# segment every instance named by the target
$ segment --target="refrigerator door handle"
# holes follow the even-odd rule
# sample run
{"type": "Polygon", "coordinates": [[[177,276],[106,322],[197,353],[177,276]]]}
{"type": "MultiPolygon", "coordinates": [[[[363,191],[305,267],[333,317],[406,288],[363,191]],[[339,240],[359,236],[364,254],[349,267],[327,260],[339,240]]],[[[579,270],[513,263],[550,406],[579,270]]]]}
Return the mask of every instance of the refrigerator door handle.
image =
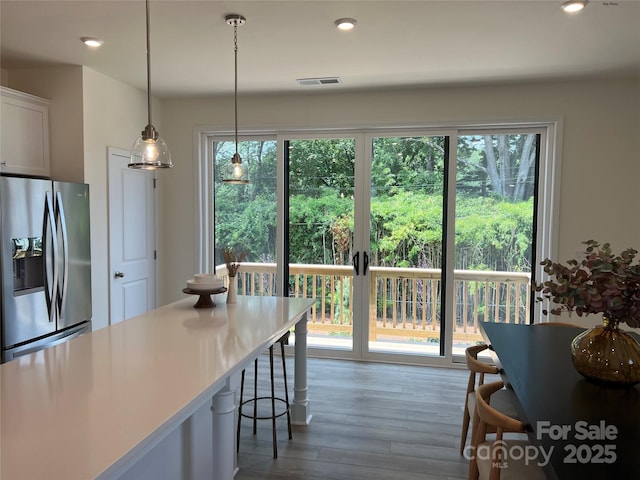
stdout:
{"type": "Polygon", "coordinates": [[[56,261],[56,257],[58,249],[58,245],[52,195],[51,192],[46,192],[45,207],[45,216],[43,228],[43,245],[45,249],[48,248],[47,233],[50,233],[52,248],[50,252],[48,251],[45,252],[45,280],[46,286],[45,291],[49,320],[50,323],[55,322],[55,310],[54,298],[58,285],[58,274],[56,261]],[[49,272],[49,265],[51,266],[52,272],[49,272]],[[51,283],[49,283],[49,277],[51,273],[51,283]]]}
{"type": "Polygon", "coordinates": [[[21,350],[12,355],[12,359],[18,358],[29,354],[38,352],[46,348],[52,347],[66,342],[70,340],[78,337],[83,334],[87,332],[84,328],[73,332],[69,334],[56,339],[43,345],[35,346],[31,348],[21,350]]]}
{"type": "Polygon", "coordinates": [[[65,303],[67,291],[69,267],[68,262],[69,261],[68,240],[63,200],[61,192],[57,192],[56,211],[56,217],[59,222],[62,238],[63,267],[62,278],[59,282],[59,293],[58,297],[60,317],[64,317],[62,310],[65,303]]]}

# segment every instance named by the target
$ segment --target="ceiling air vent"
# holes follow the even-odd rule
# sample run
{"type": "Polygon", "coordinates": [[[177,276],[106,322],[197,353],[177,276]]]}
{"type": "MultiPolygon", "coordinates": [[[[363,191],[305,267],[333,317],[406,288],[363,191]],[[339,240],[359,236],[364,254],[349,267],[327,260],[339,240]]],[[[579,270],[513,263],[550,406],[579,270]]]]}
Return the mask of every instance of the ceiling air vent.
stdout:
{"type": "Polygon", "coordinates": [[[325,85],[332,85],[342,83],[338,77],[321,77],[319,78],[307,78],[297,79],[297,82],[302,86],[325,85]]]}

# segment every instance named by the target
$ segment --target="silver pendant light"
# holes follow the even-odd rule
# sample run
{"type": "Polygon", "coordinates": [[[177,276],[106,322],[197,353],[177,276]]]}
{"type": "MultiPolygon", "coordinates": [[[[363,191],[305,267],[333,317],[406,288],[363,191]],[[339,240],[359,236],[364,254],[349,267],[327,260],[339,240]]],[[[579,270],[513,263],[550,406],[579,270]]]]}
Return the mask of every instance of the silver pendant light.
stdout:
{"type": "Polygon", "coordinates": [[[232,184],[249,184],[248,171],[242,164],[242,159],[238,152],[238,89],[237,85],[238,81],[238,55],[237,28],[245,24],[247,20],[243,16],[236,14],[232,14],[225,17],[226,23],[234,28],[234,58],[235,62],[234,79],[235,77],[234,90],[235,122],[235,153],[229,163],[225,166],[223,174],[223,183],[232,184]]]}
{"type": "Polygon", "coordinates": [[[170,152],[165,142],[159,135],[159,133],[151,123],[151,85],[150,62],[150,30],[149,7],[149,0],[146,0],[146,31],[147,53],[147,93],[148,115],[148,124],[142,132],[140,137],[135,141],[132,148],[128,167],[137,169],[154,170],[160,168],[172,168],[172,164],[170,152]]]}

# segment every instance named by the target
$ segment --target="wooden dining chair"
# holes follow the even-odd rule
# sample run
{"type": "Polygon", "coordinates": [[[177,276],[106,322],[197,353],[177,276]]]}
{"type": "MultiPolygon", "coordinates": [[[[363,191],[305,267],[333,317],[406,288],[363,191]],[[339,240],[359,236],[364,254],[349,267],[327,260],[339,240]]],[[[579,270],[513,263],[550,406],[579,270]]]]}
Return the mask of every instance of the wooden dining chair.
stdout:
{"type": "Polygon", "coordinates": [[[525,460],[522,455],[509,456],[510,448],[518,447],[518,452],[531,446],[530,442],[524,438],[504,439],[504,433],[526,433],[526,425],[519,420],[504,414],[495,409],[489,402],[493,402],[493,395],[503,389],[504,385],[502,381],[498,381],[480,385],[476,391],[476,407],[480,421],[476,432],[474,454],[470,460],[469,479],[492,480],[546,480],[546,475],[536,460],[525,460]],[[487,434],[490,428],[495,430],[495,438],[487,439],[487,434]]]}
{"type": "MultiPolygon", "coordinates": [[[[474,431],[479,421],[475,406],[475,391],[477,387],[484,384],[486,374],[498,374],[499,370],[496,366],[484,362],[478,359],[478,354],[490,347],[485,344],[469,346],[465,351],[467,367],[469,371],[469,377],[465,400],[460,445],[460,454],[463,454],[467,439],[470,423],[471,425],[471,436],[473,440],[474,431]]],[[[510,390],[505,389],[496,393],[492,402],[495,408],[515,418],[518,414],[515,405],[515,400],[513,394],[510,390]]]]}

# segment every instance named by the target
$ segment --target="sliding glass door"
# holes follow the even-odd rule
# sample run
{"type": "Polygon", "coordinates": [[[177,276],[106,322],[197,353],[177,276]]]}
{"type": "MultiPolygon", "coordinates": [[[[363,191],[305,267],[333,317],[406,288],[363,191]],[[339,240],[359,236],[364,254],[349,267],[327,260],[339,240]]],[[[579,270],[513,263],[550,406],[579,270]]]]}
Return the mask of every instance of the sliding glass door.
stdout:
{"type": "Polygon", "coordinates": [[[443,306],[442,298],[443,243],[448,136],[427,136],[412,132],[384,135],[368,135],[362,132],[349,136],[337,137],[287,136],[281,141],[287,170],[288,258],[288,292],[290,296],[316,298],[316,303],[308,323],[308,346],[343,356],[366,357],[391,355],[423,355],[442,356],[444,351],[443,306]]]}
{"type": "Polygon", "coordinates": [[[353,282],[354,274],[352,263],[354,252],[354,193],[356,139],[350,137],[332,138],[296,138],[288,137],[283,144],[288,173],[288,287],[290,296],[316,298],[316,304],[310,314],[308,325],[308,345],[314,347],[351,352],[353,348],[354,320],[353,302],[354,298],[353,282]]]}
{"type": "Polygon", "coordinates": [[[532,268],[535,262],[537,168],[540,158],[540,135],[531,130],[453,130],[439,135],[415,131],[391,131],[387,134],[361,133],[340,137],[287,137],[283,144],[288,170],[288,209],[289,295],[316,298],[316,304],[309,323],[309,345],[352,356],[376,359],[393,356],[399,360],[411,357],[450,359],[464,353],[464,347],[482,340],[479,324],[485,321],[528,323],[531,311],[530,289],[532,268]]]}
{"type": "Polygon", "coordinates": [[[537,180],[539,171],[541,134],[531,130],[513,130],[467,131],[458,136],[455,199],[455,246],[454,297],[453,354],[463,355],[466,347],[482,340],[479,329],[481,322],[529,323],[531,315],[530,287],[536,259],[535,252],[537,208],[537,180]]]}
{"type": "MultiPolygon", "coordinates": [[[[554,196],[553,130],[548,124],[528,127],[402,130],[398,129],[282,134],[269,138],[242,139],[241,146],[253,179],[249,187],[232,189],[215,182],[210,162],[200,163],[203,226],[211,217],[209,207],[214,204],[217,228],[202,228],[203,266],[223,266],[215,254],[221,246],[247,250],[249,254],[239,285],[241,293],[253,295],[286,295],[316,299],[308,321],[309,348],[324,356],[445,364],[461,357],[466,346],[482,341],[481,322],[529,323],[536,314],[530,293],[539,259],[549,255],[554,196]],[[215,191],[215,203],[204,195],[215,191]]],[[[203,141],[216,165],[228,157],[226,138],[203,141]]]]}
{"type": "Polygon", "coordinates": [[[389,354],[443,356],[443,296],[444,239],[448,138],[444,136],[425,136],[417,133],[412,135],[367,136],[371,154],[370,165],[369,243],[365,251],[368,255],[368,319],[367,352],[383,352],[389,354]]]}

